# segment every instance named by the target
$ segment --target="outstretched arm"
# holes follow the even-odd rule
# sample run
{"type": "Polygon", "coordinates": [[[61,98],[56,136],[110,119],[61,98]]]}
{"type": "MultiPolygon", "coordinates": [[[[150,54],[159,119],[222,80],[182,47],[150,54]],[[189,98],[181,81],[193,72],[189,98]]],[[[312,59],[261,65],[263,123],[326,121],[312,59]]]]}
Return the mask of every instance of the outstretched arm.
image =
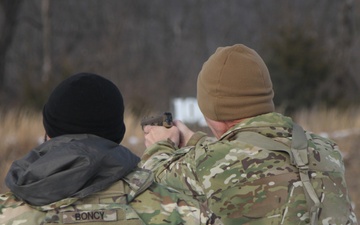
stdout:
{"type": "Polygon", "coordinates": [[[185,146],[181,148],[178,148],[180,142],[181,147],[184,143],[195,143],[206,135],[202,133],[194,133],[184,125],[184,127],[180,127],[182,123],[175,122],[175,126],[169,129],[159,126],[145,127],[144,131],[145,133],[145,141],[147,148],[142,156],[140,166],[143,168],[151,170],[154,172],[156,181],[165,185],[169,186],[190,196],[202,196],[203,194],[202,184],[199,184],[196,174],[197,167],[197,163],[195,155],[196,150],[196,146],[185,146]],[[180,130],[189,130],[181,135],[179,131],[180,130]]]}

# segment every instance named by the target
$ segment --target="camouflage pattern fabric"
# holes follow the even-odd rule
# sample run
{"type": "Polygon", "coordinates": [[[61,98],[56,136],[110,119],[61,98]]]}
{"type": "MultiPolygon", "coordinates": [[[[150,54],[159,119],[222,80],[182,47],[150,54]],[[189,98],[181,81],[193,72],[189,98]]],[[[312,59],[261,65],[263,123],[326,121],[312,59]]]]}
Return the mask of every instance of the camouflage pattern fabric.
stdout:
{"type": "Polygon", "coordinates": [[[138,169],[122,180],[115,183],[107,189],[101,192],[96,193],[82,199],[72,198],[64,199],[49,205],[33,207],[18,199],[10,192],[0,196],[0,225],[20,224],[29,225],[62,224],[87,224],[96,225],[105,224],[109,225],[114,224],[134,225],[153,224],[222,224],[213,214],[208,211],[196,201],[173,190],[166,188],[159,184],[153,183],[153,177],[149,171],[138,169]]]}
{"type": "MultiPolygon", "coordinates": [[[[300,178],[298,169],[291,164],[289,155],[284,151],[275,151],[262,147],[264,143],[255,144],[247,143],[241,136],[242,132],[255,132],[269,138],[290,148],[292,141],[292,131],[293,123],[291,119],[277,113],[271,113],[245,119],[225,133],[217,142],[204,135],[196,142],[195,146],[190,146],[179,149],[174,149],[171,144],[166,141],[159,142],[145,150],[141,163],[142,167],[155,171],[155,180],[180,191],[201,201],[208,204],[209,208],[218,216],[220,216],[223,223],[228,225],[237,224],[249,224],[253,225],[268,224],[309,224],[310,222],[305,193],[300,178]]],[[[357,219],[351,204],[344,176],[345,170],[341,153],[336,143],[306,131],[309,147],[309,176],[312,184],[321,202],[319,224],[357,224],[357,219]]],[[[194,140],[188,141],[194,143],[194,140]]]]}

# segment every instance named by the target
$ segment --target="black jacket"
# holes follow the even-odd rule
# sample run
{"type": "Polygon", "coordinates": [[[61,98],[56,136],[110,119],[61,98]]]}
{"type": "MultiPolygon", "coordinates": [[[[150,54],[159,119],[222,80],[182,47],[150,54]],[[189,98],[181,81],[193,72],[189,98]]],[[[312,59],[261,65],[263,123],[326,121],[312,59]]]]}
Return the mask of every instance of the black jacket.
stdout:
{"type": "Polygon", "coordinates": [[[6,184],[11,191],[18,197],[29,204],[36,206],[45,205],[69,197],[77,197],[82,198],[106,188],[116,181],[124,177],[136,167],[139,161],[139,158],[123,146],[103,138],[94,135],[80,134],[75,135],[65,135],[53,138],[34,149],[22,158],[13,163],[5,179],[6,184]]]}

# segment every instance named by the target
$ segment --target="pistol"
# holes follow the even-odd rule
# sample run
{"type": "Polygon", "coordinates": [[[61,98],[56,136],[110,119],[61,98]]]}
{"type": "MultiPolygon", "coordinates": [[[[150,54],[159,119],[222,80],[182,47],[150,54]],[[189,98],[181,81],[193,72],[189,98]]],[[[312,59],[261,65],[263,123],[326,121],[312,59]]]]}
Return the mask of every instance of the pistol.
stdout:
{"type": "Polygon", "coordinates": [[[164,113],[158,116],[150,117],[146,117],[142,119],[141,123],[142,129],[147,125],[156,126],[163,126],[167,128],[169,128],[173,126],[173,122],[172,115],[170,112],[164,112],[164,113]]]}

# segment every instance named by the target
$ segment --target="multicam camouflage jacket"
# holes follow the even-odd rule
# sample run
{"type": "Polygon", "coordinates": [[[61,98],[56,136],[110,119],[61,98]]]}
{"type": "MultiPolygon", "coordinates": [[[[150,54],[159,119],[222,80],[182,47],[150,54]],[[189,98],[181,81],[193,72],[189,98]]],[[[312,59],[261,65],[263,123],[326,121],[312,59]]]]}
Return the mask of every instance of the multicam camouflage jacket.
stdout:
{"type": "Polygon", "coordinates": [[[140,225],[149,224],[222,224],[213,214],[208,211],[192,198],[183,195],[173,190],[166,188],[159,184],[153,183],[153,178],[150,171],[137,169],[122,180],[117,182],[107,189],[103,191],[93,194],[83,199],[75,198],[67,198],[51,204],[42,206],[31,206],[18,199],[13,193],[9,192],[0,196],[0,225],[6,225],[15,224],[38,225],[61,224],[89,224],[93,225],[108,224],[140,225]]]}
{"type": "Polygon", "coordinates": [[[155,172],[155,178],[158,182],[169,186],[206,203],[213,212],[220,217],[223,223],[228,225],[237,224],[309,224],[313,221],[310,215],[309,208],[313,209],[314,204],[309,200],[307,190],[314,190],[313,194],[318,202],[317,204],[315,221],[319,224],[357,224],[357,220],[349,198],[348,192],[344,177],[344,166],[341,153],[334,142],[309,132],[302,131],[307,146],[305,155],[308,160],[306,171],[300,173],[298,167],[292,163],[293,158],[289,154],[292,144],[294,123],[291,119],[277,113],[270,113],[243,120],[229,130],[218,140],[214,140],[200,133],[196,133],[189,142],[187,147],[176,149],[167,141],[161,141],[146,149],[140,165],[155,172]]]}
{"type": "Polygon", "coordinates": [[[137,165],[140,159],[124,146],[97,136],[84,134],[76,135],[65,135],[53,138],[30,151],[27,155],[13,163],[6,177],[6,183],[11,192],[0,196],[0,225],[21,224],[31,225],[70,224],[89,224],[93,225],[106,224],[132,224],[221,224],[212,214],[196,200],[174,190],[153,182],[154,177],[151,171],[138,168],[137,165]]]}

